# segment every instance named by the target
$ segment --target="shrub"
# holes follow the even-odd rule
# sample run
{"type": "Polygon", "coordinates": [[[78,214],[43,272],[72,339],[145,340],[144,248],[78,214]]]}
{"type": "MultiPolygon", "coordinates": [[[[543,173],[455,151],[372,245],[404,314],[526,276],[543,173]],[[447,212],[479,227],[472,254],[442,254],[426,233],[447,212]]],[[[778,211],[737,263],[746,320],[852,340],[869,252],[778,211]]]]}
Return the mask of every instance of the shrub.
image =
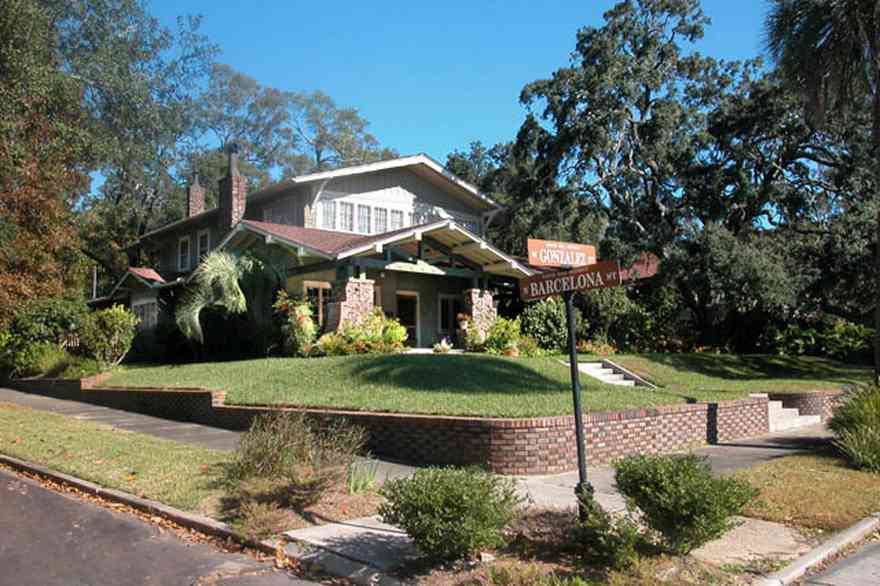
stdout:
{"type": "Polygon", "coordinates": [[[287,525],[290,515],[275,502],[244,501],[239,505],[235,527],[249,539],[257,541],[266,539],[287,529],[287,525]]]}
{"type": "Polygon", "coordinates": [[[615,354],[617,350],[614,346],[606,342],[602,341],[580,340],[577,344],[577,349],[578,353],[602,356],[607,356],[615,354]]]}
{"type": "Polygon", "coordinates": [[[244,481],[261,478],[280,483],[271,492],[274,496],[271,500],[292,506],[303,507],[317,502],[328,488],[344,479],[349,467],[365,444],[365,433],[359,428],[337,424],[321,428],[303,414],[284,412],[257,417],[248,431],[242,435],[234,460],[229,469],[229,478],[240,485],[244,481]]]}
{"type": "Polygon", "coordinates": [[[96,311],[90,314],[83,324],[80,336],[80,341],[86,354],[94,359],[103,366],[115,366],[121,362],[130,349],[136,333],[138,318],[132,311],[120,305],[115,305],[110,308],[96,311]]]}
{"type": "Polygon", "coordinates": [[[545,355],[546,351],[536,342],[534,338],[528,336],[524,336],[519,339],[518,348],[520,355],[526,357],[537,357],[545,355]]]}
{"type": "Polygon", "coordinates": [[[64,370],[71,361],[69,354],[53,342],[43,341],[26,341],[15,346],[11,354],[9,366],[12,374],[17,377],[32,377],[50,374],[57,374],[64,370]]]}
{"type": "Polygon", "coordinates": [[[488,353],[515,356],[519,355],[518,344],[521,336],[520,323],[519,318],[511,320],[502,317],[498,317],[491,326],[486,334],[485,348],[488,353]]]}
{"type": "Polygon", "coordinates": [[[841,360],[858,361],[867,357],[872,346],[872,340],[874,332],[871,328],[841,319],[836,319],[803,324],[792,323],[780,328],[771,326],[765,336],[770,347],[775,353],[785,356],[794,356],[807,355],[826,356],[841,360]]]}
{"type": "Polygon", "coordinates": [[[486,336],[477,326],[473,318],[467,318],[464,322],[464,345],[467,352],[481,352],[485,350],[486,336]]]}
{"type": "MultiPolygon", "coordinates": [[[[534,339],[541,348],[551,351],[559,351],[567,348],[568,336],[565,302],[561,298],[552,297],[536,303],[529,304],[520,317],[521,321],[522,333],[534,339]]],[[[577,330],[582,329],[580,311],[576,309],[575,316],[577,330]]]]}
{"type": "Polygon", "coordinates": [[[318,349],[319,353],[330,356],[354,354],[389,353],[401,352],[408,337],[406,329],[397,319],[386,317],[380,308],[376,308],[362,323],[345,326],[340,332],[331,332],[322,336],[318,341],[318,349]]]}
{"type": "Polygon", "coordinates": [[[835,444],[853,467],[874,472],[880,472],[880,387],[868,385],[855,388],[848,394],[841,405],[839,405],[829,423],[829,427],[837,436],[835,444]]]}
{"type": "Polygon", "coordinates": [[[285,290],[278,291],[276,300],[273,306],[276,311],[284,315],[287,323],[282,328],[284,339],[285,351],[294,356],[307,356],[311,353],[317,334],[317,328],[313,319],[313,312],[308,301],[291,299],[285,290]]]}
{"type": "Polygon", "coordinates": [[[732,478],[714,478],[707,460],[693,455],[683,456],[634,456],[626,458],[616,465],[615,481],[618,488],[626,497],[629,505],[640,509],[648,526],[660,534],[667,549],[676,554],[685,554],[711,540],[720,536],[733,526],[732,516],[738,514],[749,501],[757,495],[757,491],[746,482],[732,478]]]}
{"type": "Polygon", "coordinates": [[[380,506],[379,513],[383,521],[402,527],[413,540],[422,553],[435,560],[453,560],[471,558],[483,549],[502,546],[505,541],[503,530],[513,518],[520,500],[516,493],[514,480],[502,478],[480,470],[468,469],[425,468],[418,470],[412,477],[388,481],[380,492],[388,500],[380,506]]]}
{"type": "Polygon", "coordinates": [[[89,313],[88,308],[84,302],[79,300],[60,298],[49,298],[32,300],[24,304],[22,308],[17,311],[10,326],[10,332],[19,342],[51,342],[61,346],[66,342],[68,337],[78,333],[89,313]]]}
{"type": "Polygon", "coordinates": [[[590,561],[619,570],[625,569],[632,565],[637,557],[637,546],[641,540],[638,526],[627,516],[615,518],[605,511],[593,497],[592,489],[580,491],[577,496],[580,510],[584,510],[585,516],[578,524],[577,536],[586,556],[590,561]]]}

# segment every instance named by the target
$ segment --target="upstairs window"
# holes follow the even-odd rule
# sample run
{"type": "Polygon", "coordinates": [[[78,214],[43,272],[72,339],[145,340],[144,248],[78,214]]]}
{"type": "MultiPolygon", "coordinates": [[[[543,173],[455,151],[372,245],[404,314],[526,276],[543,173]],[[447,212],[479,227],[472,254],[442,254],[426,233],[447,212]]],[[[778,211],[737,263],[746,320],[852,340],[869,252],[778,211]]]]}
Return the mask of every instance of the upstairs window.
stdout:
{"type": "Polygon", "coordinates": [[[371,207],[364,205],[358,205],[358,232],[364,234],[371,234],[371,207]]]}
{"type": "Polygon", "coordinates": [[[189,236],[180,238],[178,245],[178,270],[182,272],[190,270],[190,246],[191,242],[189,236]]]}
{"type": "Polygon", "coordinates": [[[397,230],[403,228],[403,221],[404,215],[402,211],[398,210],[391,210],[391,222],[390,227],[392,231],[397,230]]]}
{"type": "Polygon", "coordinates": [[[345,231],[354,232],[354,204],[346,202],[340,202],[340,212],[341,216],[340,221],[340,228],[345,231]]]}
{"type": "Polygon", "coordinates": [[[409,222],[408,226],[415,226],[416,224],[416,214],[413,212],[409,212],[408,216],[409,218],[409,222]]]}
{"type": "Polygon", "coordinates": [[[384,233],[388,231],[388,210],[384,208],[375,208],[375,231],[378,235],[384,233]]]}
{"type": "Polygon", "coordinates": [[[210,237],[210,231],[207,229],[198,232],[197,247],[198,257],[201,261],[210,251],[211,246],[210,237]]]}
{"type": "Polygon", "coordinates": [[[322,201],[322,215],[321,224],[322,228],[329,230],[336,230],[336,201],[322,201]]]}

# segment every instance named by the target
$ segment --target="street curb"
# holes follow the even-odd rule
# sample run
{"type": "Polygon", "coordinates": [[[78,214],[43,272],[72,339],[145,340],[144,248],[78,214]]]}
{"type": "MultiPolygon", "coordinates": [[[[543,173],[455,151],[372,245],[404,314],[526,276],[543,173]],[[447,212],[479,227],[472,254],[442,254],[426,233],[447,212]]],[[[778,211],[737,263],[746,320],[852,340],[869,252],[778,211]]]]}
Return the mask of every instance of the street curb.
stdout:
{"type": "Polygon", "coordinates": [[[153,500],[142,498],[119,490],[106,488],[91,482],[46,468],[36,464],[6,455],[0,454],[0,463],[17,470],[27,472],[57,482],[69,485],[89,494],[111,501],[123,504],[151,515],[158,516],[184,527],[217,537],[234,541],[267,554],[275,555],[277,550],[275,542],[268,541],[258,542],[247,538],[233,530],[226,524],[207,517],[186,512],[153,500]]]}
{"type": "Polygon", "coordinates": [[[785,586],[801,578],[813,567],[821,563],[830,557],[838,553],[846,547],[860,540],[880,528],[880,511],[865,518],[848,528],[836,534],[830,539],[798,558],[781,570],[760,579],[753,583],[754,586],[785,586]]]}

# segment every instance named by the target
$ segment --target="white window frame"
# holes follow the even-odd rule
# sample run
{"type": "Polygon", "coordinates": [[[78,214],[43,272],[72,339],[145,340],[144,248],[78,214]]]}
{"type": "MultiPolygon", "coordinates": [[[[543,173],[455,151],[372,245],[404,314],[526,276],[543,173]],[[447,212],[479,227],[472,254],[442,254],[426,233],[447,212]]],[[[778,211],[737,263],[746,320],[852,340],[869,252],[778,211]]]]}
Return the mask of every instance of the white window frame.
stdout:
{"type": "Polygon", "coordinates": [[[356,224],[356,208],[355,203],[342,201],[339,207],[339,224],[340,222],[339,230],[347,232],[355,232],[356,224]],[[345,215],[344,210],[348,207],[351,211],[351,223],[350,227],[345,225],[345,215]]]}
{"type": "Polygon", "coordinates": [[[374,207],[374,232],[377,234],[381,234],[389,231],[388,216],[388,208],[382,207],[374,207]],[[380,230],[379,219],[380,215],[384,215],[383,225],[380,230]]]}
{"type": "Polygon", "coordinates": [[[372,234],[372,207],[365,204],[357,204],[356,232],[362,234],[372,234]],[[361,222],[364,216],[366,220],[365,225],[361,222]],[[362,211],[366,211],[366,215],[362,216],[362,211]]]}
{"type": "Polygon", "coordinates": [[[199,263],[211,250],[211,238],[210,229],[205,229],[198,231],[196,238],[197,257],[199,263]],[[207,242],[206,249],[202,251],[201,244],[202,240],[202,236],[207,236],[207,242]]]}
{"type": "Polygon", "coordinates": [[[158,324],[158,301],[155,299],[146,299],[137,301],[132,303],[132,312],[136,314],[140,320],[137,326],[137,330],[153,330],[158,324]],[[148,314],[151,320],[144,319],[148,314]]]}
{"type": "Polygon", "coordinates": [[[334,200],[323,200],[321,203],[321,228],[328,230],[336,230],[338,218],[337,217],[337,202],[334,200]],[[332,218],[332,223],[327,223],[328,217],[332,218]],[[328,214],[331,209],[332,211],[328,214]]]}
{"type": "Polygon", "coordinates": [[[390,219],[389,223],[390,231],[400,230],[400,229],[404,228],[405,214],[404,210],[392,209],[390,211],[390,219]],[[397,215],[399,219],[399,225],[395,226],[394,218],[397,215]]]}
{"type": "Polygon", "coordinates": [[[191,237],[188,235],[179,238],[177,250],[177,267],[179,272],[189,271],[191,267],[192,247],[191,237]],[[185,265],[182,261],[183,259],[182,254],[182,246],[184,242],[188,243],[186,248],[187,252],[185,265]]]}

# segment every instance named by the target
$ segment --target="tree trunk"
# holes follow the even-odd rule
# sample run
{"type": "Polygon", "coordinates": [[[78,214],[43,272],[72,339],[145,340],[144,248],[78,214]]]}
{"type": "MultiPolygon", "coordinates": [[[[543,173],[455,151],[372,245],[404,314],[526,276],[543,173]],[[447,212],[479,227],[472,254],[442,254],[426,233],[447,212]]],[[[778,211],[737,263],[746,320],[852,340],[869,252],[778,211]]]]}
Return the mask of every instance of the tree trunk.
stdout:
{"type": "Polygon", "coordinates": [[[874,347],[874,381],[876,385],[880,386],[880,211],[877,212],[877,225],[876,227],[877,235],[875,247],[875,279],[876,283],[875,300],[875,324],[874,347]]]}

